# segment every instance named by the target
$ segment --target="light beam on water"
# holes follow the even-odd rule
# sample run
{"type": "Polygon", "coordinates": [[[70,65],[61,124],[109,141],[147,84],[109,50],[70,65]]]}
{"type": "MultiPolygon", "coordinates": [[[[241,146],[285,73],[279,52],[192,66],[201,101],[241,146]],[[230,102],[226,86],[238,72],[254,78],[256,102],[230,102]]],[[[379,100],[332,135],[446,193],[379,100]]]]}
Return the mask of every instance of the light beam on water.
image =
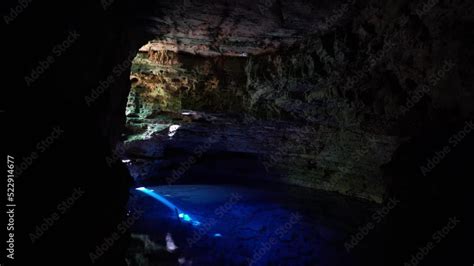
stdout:
{"type": "Polygon", "coordinates": [[[140,191],[151,197],[152,197],[159,201],[168,207],[173,211],[177,211],[179,219],[185,222],[190,223],[194,226],[197,226],[201,224],[199,221],[193,219],[179,208],[168,200],[159,194],[154,191],[155,190],[144,188],[146,187],[138,187],[140,188],[136,188],[136,190],[140,191]]]}

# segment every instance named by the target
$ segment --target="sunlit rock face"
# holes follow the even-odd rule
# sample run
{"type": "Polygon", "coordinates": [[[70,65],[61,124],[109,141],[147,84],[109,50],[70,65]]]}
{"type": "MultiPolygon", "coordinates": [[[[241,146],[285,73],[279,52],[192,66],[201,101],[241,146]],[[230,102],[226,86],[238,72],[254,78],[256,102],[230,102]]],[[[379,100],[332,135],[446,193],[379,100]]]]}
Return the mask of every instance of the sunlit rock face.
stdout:
{"type": "MultiPolygon", "coordinates": [[[[261,162],[271,172],[284,173],[282,177],[275,181],[338,192],[381,202],[384,188],[379,167],[390,160],[390,155],[396,147],[396,138],[353,129],[358,126],[355,115],[350,113],[352,106],[347,106],[342,99],[337,101],[326,96],[317,103],[304,103],[304,89],[311,89],[314,85],[308,80],[315,72],[308,63],[312,57],[296,53],[286,55],[276,54],[245,59],[232,57],[213,58],[186,54],[177,54],[171,51],[141,53],[135,60],[132,69],[132,87],[127,108],[128,123],[132,136],[129,140],[145,140],[161,134],[166,139],[168,127],[174,123],[188,124],[185,130],[193,132],[185,137],[188,141],[205,143],[206,139],[199,136],[199,132],[204,130],[209,136],[224,127],[222,134],[228,136],[226,145],[219,148],[226,151],[255,154],[261,157],[261,162]],[[212,120],[212,125],[197,128],[188,123],[193,121],[179,115],[183,109],[199,110],[203,112],[236,114],[242,117],[252,116],[258,117],[258,122],[248,119],[238,120],[222,117],[212,120]],[[290,85],[293,93],[293,99],[285,91],[290,85]],[[276,119],[289,121],[283,124],[269,121],[276,119]],[[165,117],[175,112],[174,117],[165,117]],[[301,87],[299,91],[293,88],[301,87]],[[304,127],[304,122],[310,124],[304,127]]],[[[163,154],[154,154],[155,158],[163,157],[163,154]]],[[[165,145],[165,140],[154,139],[165,145]]]]}
{"type": "Polygon", "coordinates": [[[182,53],[177,54],[171,51],[151,51],[141,53],[135,58],[132,70],[132,94],[129,98],[127,114],[131,115],[135,114],[143,118],[148,118],[160,112],[178,112],[182,109],[196,109],[220,112],[241,112],[246,108],[245,97],[245,88],[246,78],[244,70],[246,60],[241,58],[229,57],[210,58],[182,53]]]}
{"type": "MultiPolygon", "coordinates": [[[[456,51],[463,50],[470,54],[463,36],[458,34],[467,24],[458,21],[468,10],[463,4],[441,5],[421,8],[423,3],[379,3],[375,1],[319,2],[291,1],[216,1],[205,4],[187,0],[183,5],[169,2],[162,3],[155,15],[146,17],[148,30],[156,36],[140,49],[132,68],[132,88],[127,107],[128,124],[133,133],[146,133],[149,139],[155,132],[165,132],[177,117],[165,121],[166,127],[149,126],[162,118],[163,113],[179,113],[185,109],[255,118],[271,128],[272,119],[290,122],[291,133],[276,134],[262,127],[242,130],[242,134],[230,142],[248,143],[258,131],[269,143],[250,141],[256,147],[266,146],[257,152],[250,148],[243,151],[268,158],[269,154],[274,154],[270,168],[283,175],[282,182],[339,192],[380,202],[384,197],[386,188],[382,167],[389,162],[398,146],[432,125],[442,122],[453,113],[458,114],[458,120],[466,119],[474,112],[472,86],[465,86],[473,80],[467,68],[459,68],[473,63],[456,51]],[[456,27],[453,31],[447,26],[455,23],[456,27]]],[[[227,124],[228,118],[213,123],[227,124]]]]}

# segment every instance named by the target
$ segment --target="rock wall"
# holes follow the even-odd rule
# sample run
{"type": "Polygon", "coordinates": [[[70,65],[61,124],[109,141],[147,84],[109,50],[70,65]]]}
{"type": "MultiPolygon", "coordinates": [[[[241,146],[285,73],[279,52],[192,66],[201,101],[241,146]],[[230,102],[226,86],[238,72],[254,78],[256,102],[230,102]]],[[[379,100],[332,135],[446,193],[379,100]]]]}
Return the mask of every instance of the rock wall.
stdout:
{"type": "Polygon", "coordinates": [[[286,141],[272,138],[273,134],[267,132],[271,144],[267,149],[279,155],[262,154],[273,162],[270,167],[285,174],[284,182],[335,191],[380,202],[384,197],[387,185],[383,178],[382,166],[389,162],[398,145],[418,134],[425,128],[455,114],[459,122],[473,114],[472,67],[471,52],[467,46],[466,35],[458,34],[467,28],[472,4],[459,1],[381,3],[377,1],[355,1],[332,3],[299,3],[290,9],[285,1],[277,1],[255,5],[248,3],[226,3],[200,4],[192,1],[179,8],[165,4],[166,15],[162,21],[154,24],[159,31],[156,38],[140,49],[140,55],[134,60],[132,92],[128,104],[127,113],[128,117],[152,118],[162,112],[178,112],[183,109],[236,114],[261,119],[296,121],[302,131],[310,129],[312,135],[288,136],[286,141]],[[314,11],[312,18],[302,14],[309,10],[314,11]],[[254,17],[256,21],[239,19],[243,16],[254,17]],[[164,23],[180,16],[176,24],[164,23]],[[194,13],[197,8],[207,16],[194,13]]]}
{"type": "Polygon", "coordinates": [[[168,51],[150,51],[146,53],[141,53],[134,59],[132,71],[132,94],[129,98],[127,113],[129,116],[136,114],[143,118],[150,118],[162,111],[173,112],[178,112],[183,109],[190,109],[217,112],[239,113],[245,109],[242,85],[245,84],[244,59],[232,57],[206,57],[168,51]]]}

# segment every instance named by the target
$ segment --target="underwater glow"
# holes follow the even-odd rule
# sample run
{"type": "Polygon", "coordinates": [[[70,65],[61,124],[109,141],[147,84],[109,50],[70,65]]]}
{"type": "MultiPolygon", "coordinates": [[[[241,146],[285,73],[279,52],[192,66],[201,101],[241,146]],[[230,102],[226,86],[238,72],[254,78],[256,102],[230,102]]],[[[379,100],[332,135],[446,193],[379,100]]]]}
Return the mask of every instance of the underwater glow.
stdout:
{"type": "Polygon", "coordinates": [[[180,212],[179,217],[183,219],[184,221],[189,222],[192,220],[188,214],[181,213],[180,212]]]}
{"type": "Polygon", "coordinates": [[[168,200],[151,189],[148,189],[144,187],[139,187],[135,189],[139,191],[140,191],[156,199],[174,211],[178,212],[178,218],[183,221],[187,223],[191,223],[194,226],[199,226],[201,223],[199,221],[192,219],[190,215],[185,213],[179,208],[168,200]]]}
{"type": "Polygon", "coordinates": [[[165,198],[160,195],[152,190],[148,189],[144,187],[138,187],[140,188],[136,188],[136,190],[140,191],[156,199],[161,202],[168,207],[173,210],[179,209],[172,203],[165,198]]]}
{"type": "Polygon", "coordinates": [[[221,237],[223,236],[219,233],[215,233],[214,236],[215,237],[221,237]]]}
{"type": "Polygon", "coordinates": [[[166,248],[168,252],[173,252],[178,248],[175,244],[171,234],[169,233],[168,232],[165,239],[166,241],[166,248]]]}

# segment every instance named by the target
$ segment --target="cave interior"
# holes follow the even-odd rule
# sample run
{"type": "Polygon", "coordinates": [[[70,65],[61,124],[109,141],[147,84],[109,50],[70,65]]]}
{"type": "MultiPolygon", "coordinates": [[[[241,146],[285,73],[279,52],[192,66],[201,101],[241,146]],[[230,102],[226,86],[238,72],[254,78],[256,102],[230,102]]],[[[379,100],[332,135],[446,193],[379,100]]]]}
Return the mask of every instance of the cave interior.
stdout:
{"type": "Polygon", "coordinates": [[[16,180],[19,211],[17,262],[31,261],[77,265],[400,265],[451,265],[465,256],[468,195],[467,177],[472,177],[473,117],[474,105],[472,36],[474,27],[473,2],[467,1],[287,0],[138,1],[112,1],[27,3],[5,27],[6,45],[5,54],[7,69],[5,80],[12,81],[4,107],[7,150],[14,150],[20,168],[16,180]],[[79,188],[82,192],[55,223],[38,235],[38,225],[44,224],[53,210],[79,188]],[[454,219],[462,221],[437,244],[432,235],[454,219]],[[436,245],[416,258],[431,239],[436,245]],[[39,237],[32,242],[32,232],[39,237]]]}

